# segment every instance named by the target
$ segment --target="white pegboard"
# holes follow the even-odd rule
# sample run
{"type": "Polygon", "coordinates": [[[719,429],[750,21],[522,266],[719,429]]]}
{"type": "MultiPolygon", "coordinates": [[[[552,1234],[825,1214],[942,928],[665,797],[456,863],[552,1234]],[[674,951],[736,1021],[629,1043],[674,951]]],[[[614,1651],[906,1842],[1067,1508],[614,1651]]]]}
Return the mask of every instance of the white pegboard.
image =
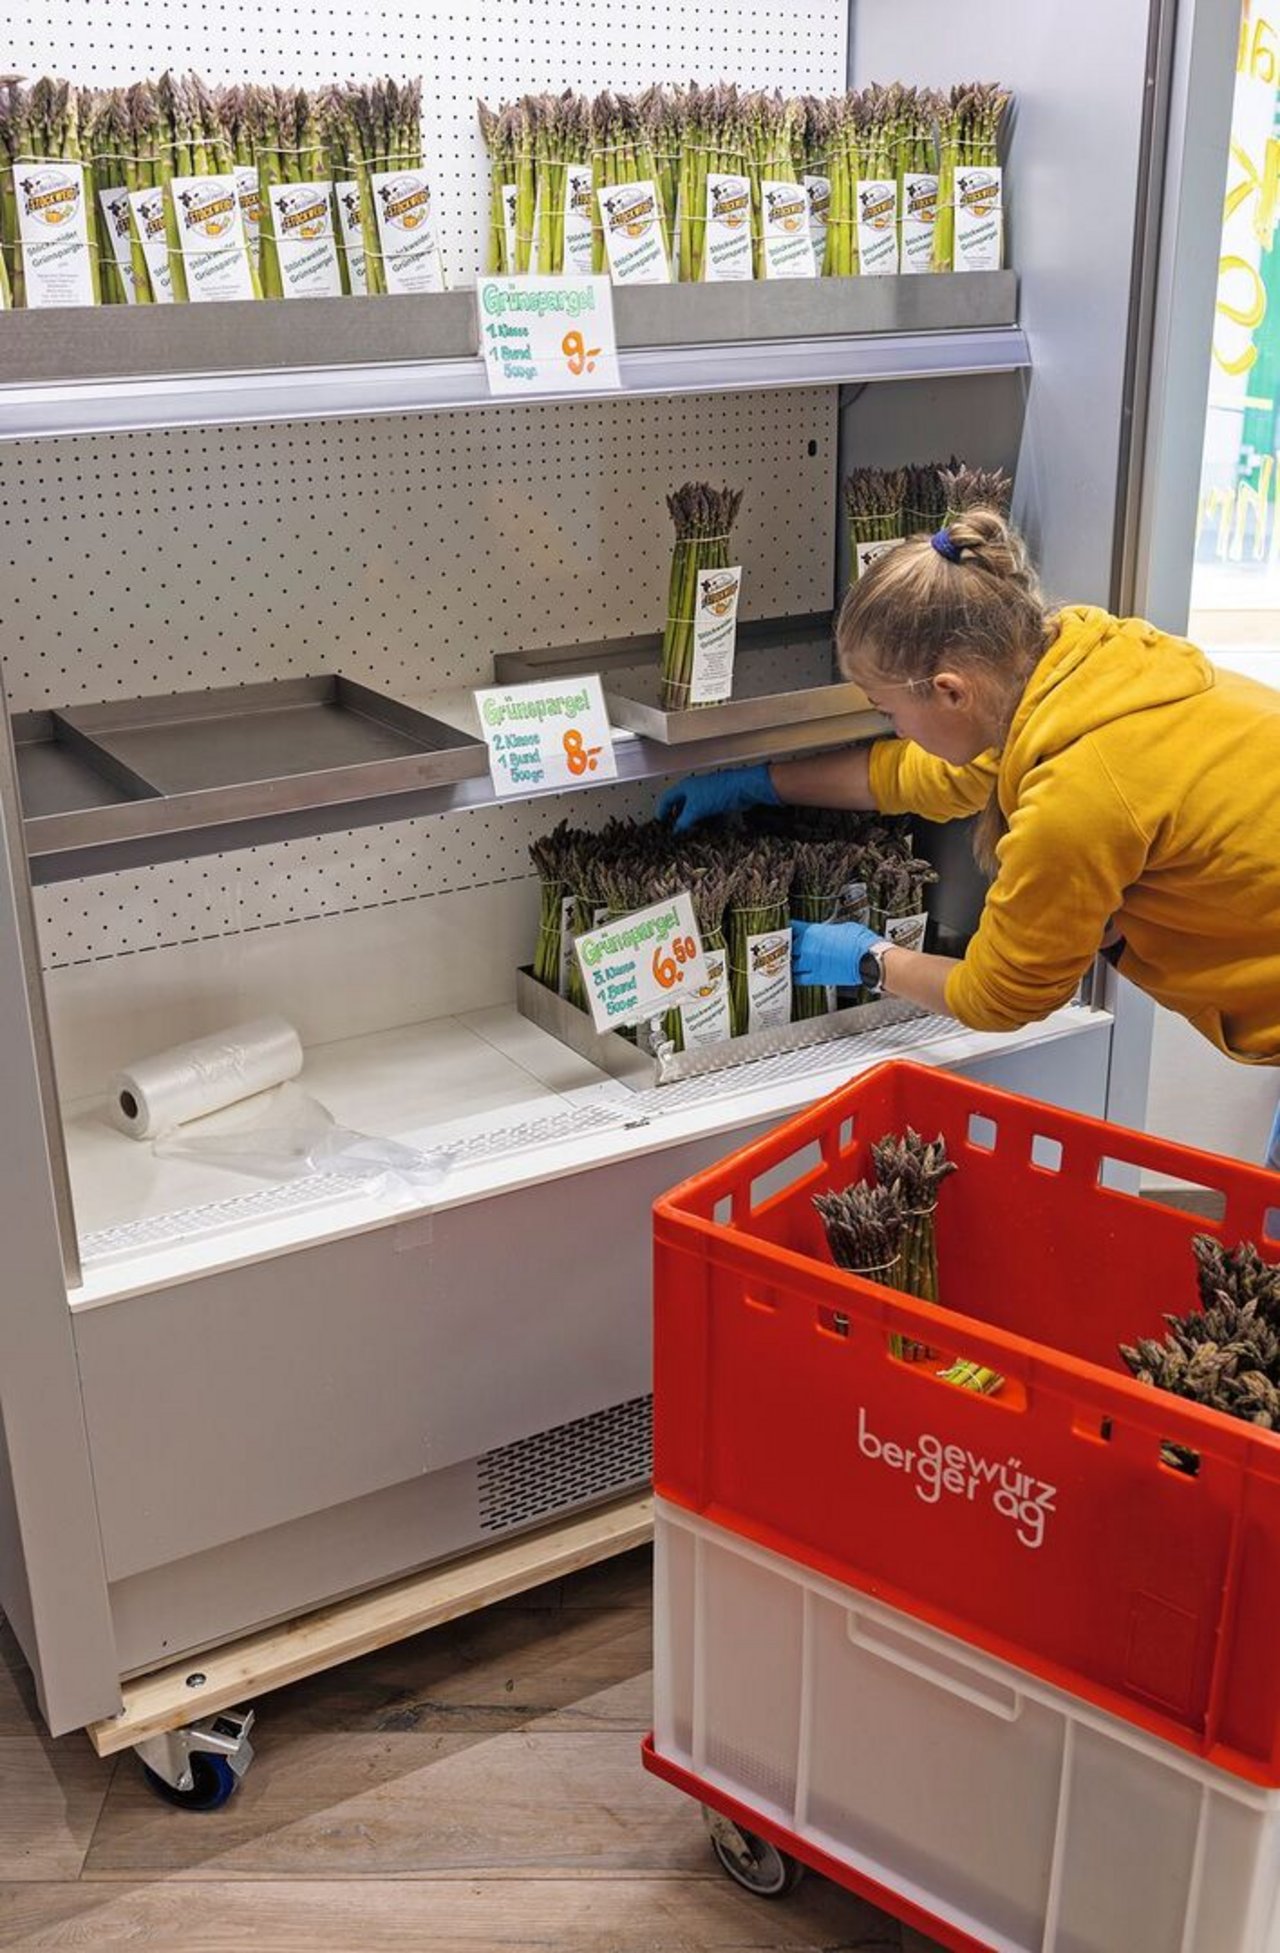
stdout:
{"type": "Polygon", "coordinates": [[[193,68],[214,83],[249,80],[314,86],[334,79],[421,75],[424,85],[424,144],[435,184],[447,270],[454,283],[474,276],[485,231],[484,160],[475,120],[476,96],[495,101],[569,87],[591,94],[604,88],[636,90],[657,79],[732,77],[745,87],[774,86],[793,92],[838,90],[846,80],[848,0],[791,0],[780,6],[749,0],[725,9],[700,0],[615,0],[603,8],[587,0],[525,0],[516,8],[453,1],[428,7],[334,5],[331,0],[225,0],[217,7],[193,8],[181,0],[122,0],[57,7],[44,0],[28,9],[0,0],[0,37],[6,67],[28,76],[54,71],[86,84],[112,85],[171,68],[193,68]]]}
{"type": "Polygon", "coordinates": [[[830,605],[834,566],[835,408],[831,389],[508,408],[447,415],[149,433],[0,448],[0,496],[6,515],[0,570],[5,590],[4,675],[12,711],[331,671],[402,693],[490,682],[492,653],[661,628],[673,533],[663,497],[686,478],[723,480],[746,490],[735,539],[745,570],[743,616],[797,613],[830,605]]]}

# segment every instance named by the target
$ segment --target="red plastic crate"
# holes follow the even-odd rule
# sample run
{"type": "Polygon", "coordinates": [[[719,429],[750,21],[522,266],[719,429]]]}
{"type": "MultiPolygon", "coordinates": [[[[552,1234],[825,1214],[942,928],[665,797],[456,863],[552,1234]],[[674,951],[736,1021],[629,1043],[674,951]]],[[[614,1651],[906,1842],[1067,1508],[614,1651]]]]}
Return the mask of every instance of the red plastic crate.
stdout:
{"type": "Polygon", "coordinates": [[[1260,1785],[1280,1786],[1280,1437],[1139,1385],[1123,1367],[1116,1345],[1163,1332],[1162,1313],[1196,1307],[1195,1233],[1255,1241],[1270,1260],[1280,1258],[1280,1180],[1273,1174],[1148,1138],[932,1070],[897,1062],[880,1067],[659,1201],[655,1211],[655,1483],[661,1495],[965,1639],[1260,1785]],[[871,1142],[906,1127],[944,1136],[961,1171],[944,1185],[937,1219],[943,1308],[914,1301],[833,1266],[811,1197],[867,1174],[871,1142]],[[1226,1208],[1217,1224],[1101,1183],[1111,1161],[1216,1189],[1226,1208]],[[940,1363],[905,1364],[889,1352],[893,1332],[993,1367],[1008,1380],[998,1396],[984,1398],[939,1380],[940,1363]],[[1166,1440],[1198,1454],[1194,1476],[1162,1462],[1166,1440]]]}

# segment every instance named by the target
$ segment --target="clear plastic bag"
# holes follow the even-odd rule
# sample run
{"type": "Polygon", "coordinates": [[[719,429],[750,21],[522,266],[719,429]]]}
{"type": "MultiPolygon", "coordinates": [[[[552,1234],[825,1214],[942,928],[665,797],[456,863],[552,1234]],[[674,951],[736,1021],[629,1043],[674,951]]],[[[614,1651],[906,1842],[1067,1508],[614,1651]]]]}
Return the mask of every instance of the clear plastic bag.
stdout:
{"type": "Polygon", "coordinates": [[[424,1150],[340,1126],[322,1103],[290,1083],[214,1115],[176,1128],[152,1141],[156,1157],[207,1163],[268,1181],[288,1181],[316,1174],[341,1177],[356,1186],[372,1187],[385,1181],[398,1182],[417,1192],[431,1187],[444,1178],[454,1160],[450,1149],[424,1150]]]}

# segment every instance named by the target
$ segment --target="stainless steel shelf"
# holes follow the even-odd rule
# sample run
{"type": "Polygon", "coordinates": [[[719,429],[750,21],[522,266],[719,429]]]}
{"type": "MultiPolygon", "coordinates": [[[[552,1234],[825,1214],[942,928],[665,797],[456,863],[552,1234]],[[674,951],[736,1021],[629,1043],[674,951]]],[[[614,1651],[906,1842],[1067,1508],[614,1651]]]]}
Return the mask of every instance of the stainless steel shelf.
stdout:
{"type": "MultiPolygon", "coordinates": [[[[400,414],[494,405],[478,348],[474,293],[466,290],[430,296],[145,308],[94,308],[0,313],[0,439],[331,417],[400,414]]],[[[745,390],[1012,371],[1029,365],[1027,342],[1016,322],[1017,286],[1012,271],[956,275],[621,289],[614,293],[624,391],[639,395],[745,390]]]]}

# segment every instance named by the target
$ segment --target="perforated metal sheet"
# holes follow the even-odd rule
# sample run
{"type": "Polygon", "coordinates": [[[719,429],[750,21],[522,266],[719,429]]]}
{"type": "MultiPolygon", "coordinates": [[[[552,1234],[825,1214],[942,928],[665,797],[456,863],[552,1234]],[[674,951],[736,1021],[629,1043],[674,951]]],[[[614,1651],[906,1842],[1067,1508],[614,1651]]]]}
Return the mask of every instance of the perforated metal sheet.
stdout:
{"type": "Polygon", "coordinates": [[[661,78],[734,76],[742,85],[822,90],[844,85],[848,23],[846,0],[793,0],[771,7],[749,0],[723,10],[699,0],[615,0],[605,8],[586,0],[526,0],[517,8],[470,4],[339,6],[328,0],[226,0],[218,7],[191,8],[179,0],[123,0],[57,7],[44,0],[27,9],[2,0],[0,23],[5,65],[20,73],[61,72],[85,83],[109,84],[157,73],[170,65],[195,68],[213,82],[251,80],[312,85],[349,76],[423,76],[424,140],[435,183],[446,265],[451,280],[474,273],[484,232],[483,155],[474,119],[477,95],[492,101],[571,86],[592,94],[605,86],[629,91],[661,78]]]}
{"type": "MultiPolygon", "coordinates": [[[[801,613],[831,602],[834,510],[834,404],[829,390],[610,403],[398,420],[129,436],[0,451],[0,490],[8,516],[0,564],[8,602],[2,666],[13,710],[335,670],[392,691],[416,693],[490,681],[493,651],[652,630],[662,618],[671,534],[663,497],[681,479],[709,474],[747,487],[739,533],[749,614],[801,613]]],[[[651,789],[639,787],[334,835],[38,891],[44,956],[51,968],[526,877],[526,842],[569,809],[587,823],[651,806],[651,789]]]]}

